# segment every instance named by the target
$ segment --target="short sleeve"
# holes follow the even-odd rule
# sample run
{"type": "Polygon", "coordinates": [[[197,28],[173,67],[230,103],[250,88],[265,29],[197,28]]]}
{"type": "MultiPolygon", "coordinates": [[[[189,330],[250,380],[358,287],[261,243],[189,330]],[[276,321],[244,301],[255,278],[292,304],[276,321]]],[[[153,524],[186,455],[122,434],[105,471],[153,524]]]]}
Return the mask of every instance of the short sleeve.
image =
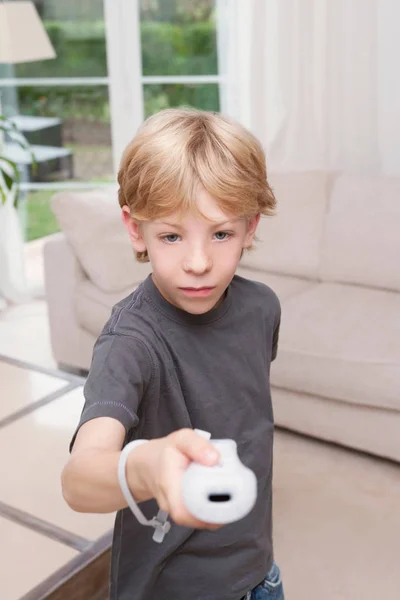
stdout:
{"type": "Polygon", "coordinates": [[[278,299],[277,297],[278,302],[278,306],[274,325],[272,344],[271,361],[275,360],[277,356],[279,340],[279,336],[281,319],[281,307],[278,299]]]}
{"type": "Polygon", "coordinates": [[[279,337],[280,323],[280,318],[274,330],[273,337],[272,348],[271,361],[275,360],[278,350],[279,337]]]}
{"type": "Polygon", "coordinates": [[[132,336],[106,333],[100,336],[94,346],[92,361],[88,377],[84,387],[85,402],[79,423],[71,442],[70,449],[72,449],[78,430],[85,422],[98,417],[109,417],[117,419],[124,427],[127,432],[138,424],[138,409],[152,378],[152,364],[150,352],[146,344],[138,338],[132,336]]]}

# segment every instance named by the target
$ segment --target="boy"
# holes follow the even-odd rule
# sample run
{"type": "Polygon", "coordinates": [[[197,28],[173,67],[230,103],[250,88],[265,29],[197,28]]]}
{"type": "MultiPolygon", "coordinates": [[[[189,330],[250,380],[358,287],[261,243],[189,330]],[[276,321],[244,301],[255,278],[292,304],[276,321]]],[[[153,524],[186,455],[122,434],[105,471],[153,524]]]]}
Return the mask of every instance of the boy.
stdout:
{"type": "Polygon", "coordinates": [[[91,368],[85,387],[85,404],[78,428],[71,445],[72,453],[62,477],[64,498],[73,509],[83,512],[118,512],[115,526],[111,574],[111,600],[197,600],[284,599],[279,569],[273,561],[272,534],[272,470],[273,418],[269,380],[270,361],[276,357],[280,317],[279,299],[267,286],[234,275],[243,251],[251,247],[261,214],[272,215],[276,201],[266,179],[265,157],[257,140],[243,127],[218,114],[186,109],[169,109],[147,119],[125,151],[118,176],[122,216],[138,261],[151,261],[152,274],[129,296],[116,305],[95,346],[91,368]],[[181,477],[191,460],[214,466],[219,458],[211,443],[194,432],[194,427],[210,432],[213,439],[230,438],[237,442],[239,459],[256,473],[259,495],[254,509],[243,520],[219,528],[191,517],[181,499],[181,477]],[[128,456],[127,479],[132,494],[149,520],[157,513],[158,507],[168,512],[174,524],[161,545],[152,540],[152,529],[139,524],[127,506],[118,484],[117,467],[123,445],[135,439],[149,439],[148,443],[135,447],[128,456]]]}

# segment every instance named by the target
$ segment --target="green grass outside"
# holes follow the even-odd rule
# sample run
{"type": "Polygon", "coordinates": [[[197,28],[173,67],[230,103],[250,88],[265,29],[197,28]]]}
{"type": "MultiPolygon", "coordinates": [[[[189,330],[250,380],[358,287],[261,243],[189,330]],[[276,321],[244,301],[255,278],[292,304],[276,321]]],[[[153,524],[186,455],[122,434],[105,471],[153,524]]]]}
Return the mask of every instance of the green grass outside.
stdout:
{"type": "MultiPolygon", "coordinates": [[[[25,240],[30,241],[58,232],[60,229],[56,219],[50,208],[50,199],[56,192],[53,190],[49,191],[45,190],[31,192],[27,195],[26,204],[26,216],[21,218],[26,219],[25,234],[25,240]]],[[[20,210],[24,213],[24,207],[20,210]]]]}
{"type": "MultiPolygon", "coordinates": [[[[20,209],[21,223],[23,227],[25,241],[28,242],[60,231],[60,228],[50,206],[50,199],[58,192],[55,190],[43,190],[39,191],[33,191],[28,193],[20,209]]],[[[104,182],[110,182],[110,180],[105,179],[104,182]]],[[[96,180],[99,184],[102,180],[96,180]]]]}
{"type": "MultiPolygon", "coordinates": [[[[22,201],[19,208],[20,219],[23,230],[24,238],[26,242],[32,241],[60,231],[56,218],[51,209],[50,202],[52,196],[56,194],[57,190],[49,190],[31,191],[26,194],[22,195],[22,201]]],[[[76,153],[79,151],[81,155],[87,152],[93,153],[110,149],[99,146],[85,146],[65,145],[76,153]]],[[[114,183],[110,177],[104,177],[102,178],[90,179],[86,181],[93,182],[95,187],[95,183],[114,183]]]]}

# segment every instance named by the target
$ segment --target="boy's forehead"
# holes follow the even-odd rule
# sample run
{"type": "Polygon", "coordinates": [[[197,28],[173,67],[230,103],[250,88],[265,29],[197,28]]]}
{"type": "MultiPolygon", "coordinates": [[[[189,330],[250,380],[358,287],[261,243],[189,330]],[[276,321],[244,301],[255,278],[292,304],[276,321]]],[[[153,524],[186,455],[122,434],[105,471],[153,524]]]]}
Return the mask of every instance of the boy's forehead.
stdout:
{"type": "Polygon", "coordinates": [[[194,220],[195,219],[209,222],[210,224],[217,223],[230,222],[239,220],[237,216],[223,210],[215,199],[204,189],[200,189],[196,193],[193,204],[193,208],[184,209],[174,212],[155,220],[156,223],[166,223],[180,225],[182,226],[185,222],[194,220]]]}
{"type": "Polygon", "coordinates": [[[187,218],[175,219],[166,217],[168,218],[152,221],[157,226],[168,226],[183,229],[191,227],[195,227],[200,224],[203,228],[207,227],[211,229],[215,228],[216,226],[220,227],[225,226],[232,225],[240,220],[244,219],[239,217],[215,219],[207,219],[199,215],[188,215],[187,218]]]}
{"type": "Polygon", "coordinates": [[[213,228],[216,224],[221,225],[230,223],[234,223],[240,220],[243,220],[243,217],[239,217],[222,212],[216,213],[200,213],[192,211],[184,211],[177,213],[173,213],[167,216],[152,221],[157,225],[169,225],[183,228],[190,223],[200,222],[213,228]]]}

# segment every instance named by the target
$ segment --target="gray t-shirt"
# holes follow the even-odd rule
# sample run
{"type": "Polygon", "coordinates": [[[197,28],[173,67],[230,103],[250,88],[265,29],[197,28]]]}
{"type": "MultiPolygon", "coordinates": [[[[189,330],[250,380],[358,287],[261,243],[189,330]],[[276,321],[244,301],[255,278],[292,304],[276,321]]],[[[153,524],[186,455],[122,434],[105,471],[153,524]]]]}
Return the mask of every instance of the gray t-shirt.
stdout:
{"type": "MultiPolygon", "coordinates": [[[[84,390],[86,400],[79,425],[93,418],[107,416],[119,420],[127,430],[126,440],[158,438],[185,427],[208,430],[214,439],[230,438],[236,441],[240,460],[255,472],[258,482],[258,496],[255,508],[244,519],[215,531],[194,530],[173,524],[162,545],[152,541],[153,528],[141,526],[127,507],[117,514],[114,534],[111,575],[111,600],[238,600],[261,581],[269,570],[273,559],[272,534],[272,475],[273,419],[269,381],[270,363],[276,356],[280,318],[279,299],[267,285],[235,276],[228,288],[224,300],[216,309],[201,315],[193,315],[174,307],[163,298],[149,276],[132,294],[116,305],[95,346],[91,368],[84,390]]],[[[155,500],[139,505],[148,519],[156,516],[158,507],[155,500]]]]}

